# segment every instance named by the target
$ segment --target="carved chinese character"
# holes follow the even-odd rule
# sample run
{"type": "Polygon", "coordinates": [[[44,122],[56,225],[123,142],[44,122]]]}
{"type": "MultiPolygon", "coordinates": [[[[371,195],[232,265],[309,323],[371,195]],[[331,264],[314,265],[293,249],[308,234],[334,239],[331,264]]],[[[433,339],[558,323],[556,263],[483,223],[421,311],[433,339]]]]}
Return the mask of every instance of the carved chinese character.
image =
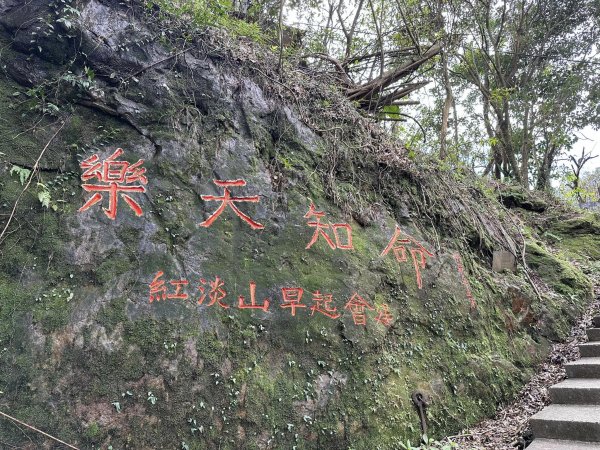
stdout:
{"type": "Polygon", "coordinates": [[[427,256],[431,257],[435,256],[427,250],[417,241],[409,235],[402,232],[400,227],[396,226],[394,234],[387,246],[380,255],[385,257],[391,250],[398,262],[403,262],[407,261],[406,248],[408,245],[409,247],[415,270],[418,289],[422,289],[421,269],[425,268],[426,258],[427,256]],[[404,234],[405,238],[401,239],[402,234],[404,234]]]}
{"type": "Polygon", "coordinates": [[[239,186],[246,186],[246,181],[240,179],[236,180],[213,180],[214,184],[225,189],[223,196],[201,195],[201,199],[207,201],[218,201],[222,202],[221,204],[210,217],[199,225],[207,228],[211,226],[214,221],[221,215],[228,205],[233,210],[235,214],[247,223],[253,229],[264,229],[263,225],[255,221],[243,212],[234,204],[238,202],[248,202],[255,203],[259,202],[259,196],[254,196],[242,197],[232,196],[228,187],[239,186]]]}
{"type": "Polygon", "coordinates": [[[326,214],[322,211],[317,211],[314,204],[312,202],[306,215],[303,217],[307,219],[316,218],[314,220],[307,222],[307,225],[315,228],[312,238],[306,248],[307,249],[311,248],[317,241],[320,235],[324,239],[327,244],[332,250],[336,249],[349,250],[353,249],[352,236],[352,231],[350,225],[346,223],[338,223],[334,224],[328,223],[322,223],[321,220],[326,214]],[[331,229],[334,235],[335,243],[325,230],[331,229]],[[340,239],[340,231],[343,230],[345,235],[345,240],[340,239]]]}
{"type": "Polygon", "coordinates": [[[291,315],[295,317],[296,309],[299,308],[304,308],[307,306],[301,303],[301,301],[304,291],[302,288],[282,288],[283,303],[281,304],[281,308],[291,308],[291,315]]]}
{"type": "Polygon", "coordinates": [[[179,299],[184,300],[188,299],[188,294],[182,291],[183,288],[188,285],[188,280],[182,279],[169,281],[169,284],[175,288],[174,293],[169,293],[165,285],[165,281],[161,279],[164,274],[161,270],[155,276],[149,287],[150,291],[149,300],[150,304],[155,300],[179,299]]]}
{"type": "Polygon", "coordinates": [[[197,288],[201,294],[197,302],[200,305],[202,305],[208,296],[209,300],[206,306],[211,306],[217,303],[221,307],[225,309],[229,309],[229,306],[221,301],[226,297],[227,293],[224,289],[224,281],[217,276],[214,281],[207,282],[204,278],[199,281],[203,284],[197,288]],[[209,291],[207,294],[205,285],[208,283],[209,285],[209,291]]]}
{"type": "Polygon", "coordinates": [[[268,299],[264,299],[263,304],[261,305],[257,305],[255,296],[256,286],[256,282],[250,281],[250,304],[245,304],[245,296],[239,296],[238,301],[238,307],[241,309],[260,309],[264,311],[267,311],[270,303],[268,299]]]}
{"type": "Polygon", "coordinates": [[[388,305],[384,304],[382,305],[377,307],[378,313],[377,317],[375,318],[375,322],[376,321],[387,327],[388,326],[393,322],[393,318],[389,310],[388,305]]]}
{"type": "Polygon", "coordinates": [[[341,315],[337,310],[337,309],[334,305],[332,308],[331,304],[333,300],[333,296],[330,294],[323,294],[318,290],[312,294],[312,300],[313,304],[311,308],[311,315],[312,317],[316,311],[330,318],[335,319],[339,318],[341,315]]]}
{"type": "Polygon", "coordinates": [[[164,275],[164,272],[158,271],[153,280],[149,286],[150,290],[149,301],[151,303],[155,300],[159,301],[160,300],[166,300],[166,291],[167,291],[164,280],[159,279],[164,275]]]}
{"type": "Polygon", "coordinates": [[[112,155],[103,161],[95,154],[81,163],[81,168],[85,170],[81,177],[84,182],[96,178],[100,184],[91,184],[87,183],[82,185],[83,189],[87,192],[95,193],[77,212],[85,211],[103,199],[103,193],[108,193],[109,207],[103,210],[109,219],[115,220],[117,213],[119,194],[137,216],[141,216],[143,212],[141,207],[128,193],[146,193],[144,185],[148,183],[145,175],[146,169],[140,166],[145,162],[140,159],[134,164],[116,159],[125,152],[119,147],[112,155]]]}
{"type": "Polygon", "coordinates": [[[357,293],[354,293],[345,306],[345,309],[349,309],[351,311],[353,319],[355,325],[366,325],[366,318],[365,309],[373,310],[374,308],[363,298],[357,293]]]}
{"type": "Polygon", "coordinates": [[[461,257],[459,253],[454,253],[453,256],[457,264],[458,272],[461,278],[462,283],[465,288],[467,297],[470,301],[471,308],[476,308],[476,303],[471,291],[470,283],[464,272],[464,268],[461,257]]]}

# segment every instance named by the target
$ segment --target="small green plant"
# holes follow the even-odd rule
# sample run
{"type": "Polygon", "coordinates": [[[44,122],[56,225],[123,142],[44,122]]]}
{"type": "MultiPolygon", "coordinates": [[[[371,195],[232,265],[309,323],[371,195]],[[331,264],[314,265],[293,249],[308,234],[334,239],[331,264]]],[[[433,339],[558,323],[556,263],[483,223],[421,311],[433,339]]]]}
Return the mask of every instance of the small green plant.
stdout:
{"type": "Polygon", "coordinates": [[[151,403],[153,405],[155,405],[158,399],[152,392],[153,391],[149,391],[148,394],[147,401],[151,403]]]}
{"type": "Polygon", "coordinates": [[[232,16],[234,9],[232,2],[228,0],[216,0],[209,2],[203,1],[181,2],[174,2],[171,0],[156,0],[145,2],[150,10],[155,4],[159,6],[163,14],[162,19],[166,21],[170,19],[164,12],[175,18],[193,22],[194,24],[202,26],[211,26],[225,29],[235,35],[248,37],[258,42],[263,42],[265,33],[257,24],[238,19],[232,16]]]}
{"type": "Polygon", "coordinates": [[[62,16],[55,21],[64,25],[67,30],[71,30],[74,26],[73,21],[81,15],[80,11],[75,8],[68,5],[63,7],[62,12],[62,16]]]}
{"type": "Polygon", "coordinates": [[[445,442],[441,442],[427,436],[428,435],[422,435],[422,441],[427,443],[416,447],[411,444],[410,439],[405,443],[400,443],[401,448],[404,450],[448,450],[459,449],[459,445],[451,441],[445,442]]]}
{"type": "MultiPolygon", "coordinates": [[[[42,183],[37,183],[38,191],[38,199],[42,205],[43,207],[48,208],[50,207],[51,197],[50,193],[47,187],[42,183]]],[[[53,209],[55,210],[57,209],[56,205],[53,205],[53,209]]]]}
{"type": "Polygon", "coordinates": [[[15,165],[13,165],[10,171],[10,175],[17,174],[19,178],[21,185],[24,185],[31,173],[31,170],[15,165]]]}
{"type": "Polygon", "coordinates": [[[175,351],[177,347],[177,343],[176,342],[168,343],[167,341],[163,341],[163,346],[167,352],[171,353],[175,351]]]}
{"type": "MultiPolygon", "coordinates": [[[[43,207],[47,208],[51,208],[55,211],[58,211],[58,206],[54,203],[52,203],[52,198],[51,193],[49,189],[44,183],[39,182],[36,184],[37,188],[37,197],[43,207]]],[[[16,174],[19,178],[21,185],[24,185],[31,176],[31,170],[26,168],[21,167],[16,165],[13,165],[10,171],[11,176],[12,175],[16,174]]]]}
{"type": "Polygon", "coordinates": [[[75,74],[69,70],[64,74],[59,77],[58,81],[66,82],[81,92],[88,92],[93,90],[95,86],[94,81],[95,75],[94,71],[86,66],[84,66],[83,72],[80,76],[75,74]]]}
{"type": "Polygon", "coordinates": [[[198,426],[197,421],[195,418],[190,418],[189,417],[188,422],[190,425],[191,426],[190,431],[194,436],[196,432],[204,433],[204,428],[202,425],[198,426]]]}

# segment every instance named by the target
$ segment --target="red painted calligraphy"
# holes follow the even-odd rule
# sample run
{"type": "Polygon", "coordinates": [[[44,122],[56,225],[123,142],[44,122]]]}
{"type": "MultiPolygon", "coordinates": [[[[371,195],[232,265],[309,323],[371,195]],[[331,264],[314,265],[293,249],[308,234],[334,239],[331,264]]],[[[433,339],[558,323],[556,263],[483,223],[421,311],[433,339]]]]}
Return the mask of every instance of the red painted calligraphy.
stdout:
{"type": "Polygon", "coordinates": [[[180,299],[184,300],[188,299],[188,294],[182,291],[183,288],[189,284],[187,280],[183,279],[179,280],[172,280],[168,283],[176,289],[173,293],[169,293],[165,285],[165,281],[161,279],[164,274],[161,270],[155,276],[149,287],[150,291],[149,300],[150,304],[155,300],[180,299]]]}
{"type": "Polygon", "coordinates": [[[388,326],[393,322],[393,317],[390,312],[388,306],[389,305],[383,304],[382,305],[377,307],[378,313],[377,317],[375,318],[375,322],[376,321],[387,327],[388,326]]]}
{"type": "MultiPolygon", "coordinates": [[[[187,300],[189,296],[184,290],[189,284],[187,279],[164,280],[164,271],[158,271],[149,285],[149,302],[160,301],[175,299],[187,300]]],[[[367,310],[377,310],[378,315],[374,320],[388,327],[394,320],[387,305],[375,307],[355,291],[345,304],[344,309],[350,311],[354,324],[365,326],[367,321],[367,310]]],[[[223,301],[227,295],[224,280],[217,275],[213,280],[200,278],[200,283],[197,288],[200,294],[196,301],[198,305],[210,306],[217,305],[224,309],[232,307],[223,301]]],[[[337,319],[341,317],[343,311],[339,311],[334,304],[333,294],[324,294],[318,290],[312,293],[312,304],[309,309],[311,317],[319,313],[331,319],[337,319]]],[[[291,315],[295,317],[298,310],[307,308],[308,304],[302,303],[305,289],[298,287],[281,287],[282,299],[281,308],[290,310],[291,315]]],[[[250,281],[249,286],[250,295],[248,300],[242,295],[238,296],[238,309],[256,309],[267,312],[271,302],[270,298],[265,298],[262,303],[258,303],[256,297],[256,289],[257,285],[254,281],[250,281]]]]}
{"type": "Polygon", "coordinates": [[[281,308],[291,308],[291,315],[295,317],[296,309],[299,308],[304,308],[307,306],[301,303],[301,301],[304,291],[302,288],[282,288],[281,290],[283,299],[283,303],[281,304],[281,308]]]}
{"type": "Polygon", "coordinates": [[[335,239],[337,248],[344,250],[352,250],[353,248],[352,235],[352,231],[350,225],[346,223],[336,223],[331,225],[335,239]],[[339,233],[340,230],[344,230],[346,235],[345,244],[341,241],[339,233]]]}
{"type": "Polygon", "coordinates": [[[363,298],[357,293],[354,293],[345,306],[345,309],[351,310],[353,320],[355,325],[366,325],[366,318],[365,309],[373,310],[374,308],[363,298]]]}
{"type": "Polygon", "coordinates": [[[335,319],[339,318],[341,315],[337,310],[337,309],[334,305],[332,308],[331,304],[333,300],[333,296],[330,294],[323,294],[318,290],[312,294],[312,300],[313,304],[311,308],[311,315],[312,317],[316,311],[330,318],[335,319]]]}
{"type": "Polygon", "coordinates": [[[328,223],[322,223],[321,220],[326,214],[322,211],[317,211],[314,204],[310,204],[309,211],[305,214],[304,218],[308,219],[315,218],[314,220],[307,222],[307,225],[315,228],[312,238],[306,248],[307,249],[311,248],[317,241],[320,235],[324,240],[331,249],[352,250],[353,248],[352,235],[352,230],[349,224],[345,223],[338,223],[334,224],[328,223]],[[335,243],[334,242],[325,230],[331,229],[334,235],[335,243]],[[342,230],[345,235],[345,239],[340,238],[340,233],[342,230]]]}
{"type": "Polygon", "coordinates": [[[421,269],[425,269],[426,259],[428,257],[433,257],[434,255],[427,250],[417,241],[409,235],[402,232],[399,226],[396,226],[394,234],[387,246],[380,255],[385,257],[391,250],[398,262],[403,262],[407,261],[406,251],[406,247],[410,245],[411,247],[409,248],[415,270],[418,289],[422,289],[422,284],[421,269]],[[400,239],[403,234],[405,238],[400,239]]]}
{"type": "Polygon", "coordinates": [[[454,253],[453,256],[457,264],[458,272],[461,278],[462,283],[465,288],[467,297],[470,301],[471,308],[476,308],[476,303],[471,291],[470,283],[464,272],[464,268],[461,257],[459,253],[454,253]]]}
{"type": "Polygon", "coordinates": [[[221,301],[226,297],[227,293],[224,289],[224,281],[217,276],[214,281],[208,282],[210,292],[206,293],[206,286],[207,282],[204,278],[200,280],[203,286],[199,286],[198,289],[201,294],[197,302],[200,305],[202,305],[208,296],[209,300],[206,306],[211,306],[217,303],[221,307],[228,310],[229,306],[221,301]]]}
{"type": "Polygon", "coordinates": [[[164,280],[159,280],[164,274],[164,272],[158,271],[153,280],[149,286],[150,290],[149,301],[151,303],[155,300],[166,300],[166,288],[164,280]]]}
{"type": "Polygon", "coordinates": [[[238,307],[241,309],[260,309],[267,312],[269,305],[269,300],[265,298],[262,305],[257,305],[255,296],[256,286],[256,282],[250,281],[250,304],[245,304],[245,296],[238,296],[238,307]]]}
{"type": "Polygon", "coordinates": [[[248,224],[253,229],[264,229],[263,225],[255,221],[243,212],[234,204],[238,202],[248,202],[255,203],[259,202],[259,196],[254,196],[242,197],[232,196],[230,191],[228,188],[233,186],[240,187],[246,185],[246,181],[240,179],[236,180],[213,180],[214,184],[225,189],[223,196],[201,195],[201,199],[205,201],[219,201],[223,203],[216,209],[210,217],[199,225],[207,228],[211,226],[214,221],[221,215],[228,205],[233,210],[235,214],[248,224]]]}
{"type": "Polygon", "coordinates": [[[119,194],[138,217],[143,214],[141,206],[131,197],[126,193],[146,193],[144,185],[148,183],[145,175],[146,169],[142,167],[144,160],[139,160],[134,164],[124,161],[116,160],[125,152],[119,147],[113,154],[102,162],[96,153],[81,163],[81,168],[85,170],[81,177],[84,182],[95,178],[102,184],[82,184],[84,191],[95,193],[77,212],[84,212],[103,199],[103,193],[108,193],[109,205],[108,209],[103,208],[104,212],[111,221],[116,219],[119,194]]]}

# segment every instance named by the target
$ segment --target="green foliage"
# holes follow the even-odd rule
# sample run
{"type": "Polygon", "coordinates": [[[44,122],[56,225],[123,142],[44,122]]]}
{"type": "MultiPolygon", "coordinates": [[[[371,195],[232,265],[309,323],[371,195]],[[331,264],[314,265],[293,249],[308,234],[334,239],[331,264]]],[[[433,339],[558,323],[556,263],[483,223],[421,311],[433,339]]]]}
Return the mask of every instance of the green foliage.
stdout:
{"type": "MultiPolygon", "coordinates": [[[[600,200],[600,190],[599,185],[600,178],[596,178],[586,175],[580,180],[577,179],[576,175],[571,172],[567,172],[562,175],[559,180],[560,183],[557,189],[557,194],[566,202],[574,206],[578,206],[579,202],[596,201],[600,200]],[[577,187],[573,186],[577,183],[577,187]]],[[[600,174],[600,169],[596,172],[600,174]]]]}
{"type": "Polygon", "coordinates": [[[47,187],[42,183],[37,183],[38,189],[39,187],[38,194],[38,200],[39,200],[43,207],[48,208],[50,207],[51,196],[49,191],[47,187]]]}
{"type": "Polygon", "coordinates": [[[75,74],[69,70],[58,78],[58,82],[65,82],[85,93],[85,92],[92,91],[95,86],[94,82],[95,76],[95,72],[91,69],[84,65],[83,73],[79,75],[75,74]]]}
{"type": "Polygon", "coordinates": [[[385,105],[380,111],[380,116],[394,119],[398,119],[400,115],[400,106],[398,105],[385,105]]]}
{"type": "Polygon", "coordinates": [[[10,171],[10,175],[16,174],[18,175],[21,185],[24,185],[31,173],[31,170],[17,166],[18,165],[13,165],[10,171]]]}
{"type": "Polygon", "coordinates": [[[500,104],[502,101],[509,100],[512,92],[514,91],[514,89],[502,87],[501,87],[493,89],[490,93],[490,97],[492,101],[498,103],[496,104],[500,104]]]}
{"type": "MultiPolygon", "coordinates": [[[[58,208],[56,204],[51,204],[52,199],[51,194],[48,188],[45,184],[38,182],[37,185],[37,197],[42,206],[46,208],[52,207],[55,212],[58,208]]],[[[13,165],[10,171],[11,176],[12,175],[16,174],[19,178],[21,185],[24,185],[29,178],[31,174],[31,170],[26,168],[21,167],[16,165],[13,165]]]]}
{"type": "Polygon", "coordinates": [[[428,438],[427,434],[422,436],[422,441],[427,443],[417,446],[412,446],[410,439],[404,443],[400,443],[401,449],[406,450],[447,450],[460,449],[458,445],[450,440],[446,442],[441,442],[432,438],[428,438]]]}
{"type": "Polygon", "coordinates": [[[147,395],[147,401],[153,405],[155,405],[158,400],[158,398],[154,395],[152,391],[149,391],[147,395]]]}
{"type": "Polygon", "coordinates": [[[61,23],[67,30],[71,30],[74,26],[72,21],[81,15],[80,11],[63,1],[64,5],[65,4],[62,10],[62,15],[56,21],[57,23],[61,23]]]}
{"type": "MultiPolygon", "coordinates": [[[[243,36],[248,37],[258,42],[264,41],[264,33],[257,24],[251,23],[236,18],[231,14],[234,10],[231,0],[194,0],[184,1],[162,0],[153,0],[146,3],[149,8],[155,5],[159,6],[161,10],[177,18],[190,21],[196,25],[201,26],[211,26],[225,29],[237,36],[243,36]]],[[[164,15],[163,19],[168,19],[164,15]]]]}
{"type": "MultiPolygon", "coordinates": [[[[67,408],[76,399],[83,409],[111,411],[110,438],[115,446],[201,448],[218,443],[221,448],[257,448],[258,434],[266,430],[273,436],[272,448],[351,448],[393,448],[415,448],[405,439],[418,437],[418,423],[407,393],[421,382],[435,381],[442,400],[431,405],[432,432],[438,435],[467,426],[513,394],[529,372],[513,366],[532,367],[540,351],[522,328],[509,337],[503,325],[504,301],[484,269],[474,270],[473,282],[481,307],[471,312],[454,272],[443,269],[435,280],[440,289],[418,291],[409,267],[381,266],[377,255],[389,236],[378,236],[379,226],[364,230],[356,225],[355,254],[334,257],[321,251],[311,260],[297,252],[299,226],[286,225],[268,238],[247,233],[224,220],[214,224],[213,238],[190,249],[205,258],[201,270],[235,277],[237,283],[246,287],[252,274],[261,287],[295,281],[313,291],[323,286],[349,290],[348,280],[375,294],[374,304],[390,303],[398,314],[398,324],[391,333],[373,326],[367,333],[342,323],[337,328],[324,320],[287,320],[276,312],[266,320],[256,316],[198,311],[196,304],[160,302],[143,306],[147,284],[157,269],[172,266],[172,255],[160,248],[156,255],[145,254],[142,263],[133,261],[141,246],[154,247],[161,232],[153,234],[133,220],[128,224],[114,224],[110,229],[115,251],[78,268],[76,296],[66,282],[53,279],[47,297],[27,303],[26,292],[16,283],[1,292],[6,304],[0,305],[0,332],[3,342],[30,342],[30,316],[46,335],[48,358],[23,357],[24,363],[39,364],[45,378],[16,370],[14,386],[47,379],[62,386],[56,417],[72,417],[67,408]],[[11,334],[12,328],[24,330],[23,337],[11,334]],[[318,435],[318,442],[306,440],[306,436],[318,435]],[[111,342],[105,349],[99,335],[111,342]],[[14,316],[14,308],[21,308],[22,316],[14,316]],[[85,320],[78,319],[83,311],[90,313],[85,320]],[[160,314],[173,314],[174,320],[168,320],[160,314]],[[235,435],[245,442],[232,443],[235,435]],[[145,420],[159,420],[151,427],[145,420]]],[[[359,140],[349,133],[340,147],[357,147],[334,154],[337,166],[335,198],[354,205],[381,203],[401,212],[411,190],[418,194],[415,206],[421,205],[421,191],[427,178],[442,186],[435,172],[423,173],[424,181],[410,180],[387,167],[383,171],[373,170],[359,140]],[[378,190],[356,186],[371,177],[377,180],[378,190]],[[352,158],[361,159],[358,168],[347,162],[352,158]]],[[[327,198],[316,174],[336,145],[311,148],[284,123],[285,130],[275,146],[271,141],[275,125],[271,123],[255,165],[273,159],[289,177],[296,174],[306,176],[286,191],[290,212],[297,211],[307,192],[337,220],[342,215],[327,198]]],[[[145,219],[169,231],[198,233],[197,224],[189,225],[190,205],[199,205],[195,190],[182,188],[190,177],[158,159],[148,166],[157,182],[152,194],[154,213],[145,219]],[[156,190],[161,188],[170,195],[161,197],[156,190]]],[[[52,228],[44,222],[35,228],[45,233],[36,244],[41,257],[38,268],[24,270],[30,251],[24,229],[12,235],[3,263],[15,280],[47,280],[54,269],[50,261],[66,244],[52,241],[52,230],[74,230],[58,223],[52,228]]],[[[46,214],[36,201],[51,204],[52,196],[71,193],[75,180],[64,175],[38,185],[38,198],[29,194],[24,223],[47,216],[56,222],[61,214],[46,214]]],[[[447,231],[448,221],[440,217],[441,195],[428,201],[431,224],[439,227],[444,246],[458,246],[466,237],[447,231]]],[[[86,145],[77,141],[81,134],[75,126],[66,148],[83,153],[105,144],[103,139],[86,145]]],[[[68,73],[61,84],[79,91],[94,74],[87,71],[79,77],[68,73]]],[[[203,141],[223,134],[222,126],[211,131],[211,116],[202,119],[203,141]]],[[[86,437],[101,443],[102,430],[91,421],[86,437]]],[[[453,445],[425,438],[428,443],[423,449],[451,449],[453,445]]],[[[21,395],[18,401],[46,402],[36,395],[21,395]]],[[[70,154],[66,161],[74,171],[77,159],[70,154]]],[[[5,184],[19,193],[19,185],[15,179],[5,184]]],[[[454,216],[474,217],[455,207],[454,216]]],[[[345,115],[331,107],[336,121],[345,115]]],[[[63,276],[68,273],[62,264],[55,270],[63,276]]],[[[416,147],[411,140],[412,156],[417,157],[416,147]]],[[[391,116],[401,110],[396,108],[387,111],[391,116]]],[[[188,169],[201,175],[201,167],[188,169]]],[[[86,121],[80,109],[76,118],[86,121]]],[[[63,434],[65,423],[55,428],[63,434]]],[[[542,264],[553,255],[543,255],[542,264]]],[[[336,104],[324,99],[323,106],[336,104]]],[[[90,129],[99,130],[97,121],[90,129]]]]}

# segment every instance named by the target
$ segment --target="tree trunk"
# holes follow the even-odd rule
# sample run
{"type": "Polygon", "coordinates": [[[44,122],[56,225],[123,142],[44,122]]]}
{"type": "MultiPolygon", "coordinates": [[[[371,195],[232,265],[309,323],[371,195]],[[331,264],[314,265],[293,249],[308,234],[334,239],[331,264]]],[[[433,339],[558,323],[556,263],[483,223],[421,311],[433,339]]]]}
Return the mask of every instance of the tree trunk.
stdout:
{"type": "Polygon", "coordinates": [[[529,122],[529,104],[527,104],[525,110],[523,125],[523,133],[521,149],[521,177],[522,183],[527,190],[529,189],[529,122]]]}
{"type": "Polygon", "coordinates": [[[448,73],[448,64],[447,55],[444,50],[441,57],[442,59],[442,69],[443,79],[446,96],[442,112],[440,135],[440,159],[445,160],[448,154],[447,149],[447,136],[449,116],[450,108],[453,103],[453,96],[448,73]]]}
{"type": "Polygon", "coordinates": [[[493,109],[496,115],[498,126],[498,133],[502,146],[504,163],[506,164],[505,171],[505,175],[510,176],[518,182],[521,182],[521,175],[516,158],[514,146],[512,140],[512,132],[510,124],[508,101],[505,98],[502,103],[502,108],[496,105],[492,102],[493,109]]]}
{"type": "Polygon", "coordinates": [[[544,155],[544,157],[540,164],[538,171],[538,176],[536,186],[537,190],[550,190],[550,179],[551,171],[554,160],[556,150],[555,146],[550,146],[544,155]]]}

